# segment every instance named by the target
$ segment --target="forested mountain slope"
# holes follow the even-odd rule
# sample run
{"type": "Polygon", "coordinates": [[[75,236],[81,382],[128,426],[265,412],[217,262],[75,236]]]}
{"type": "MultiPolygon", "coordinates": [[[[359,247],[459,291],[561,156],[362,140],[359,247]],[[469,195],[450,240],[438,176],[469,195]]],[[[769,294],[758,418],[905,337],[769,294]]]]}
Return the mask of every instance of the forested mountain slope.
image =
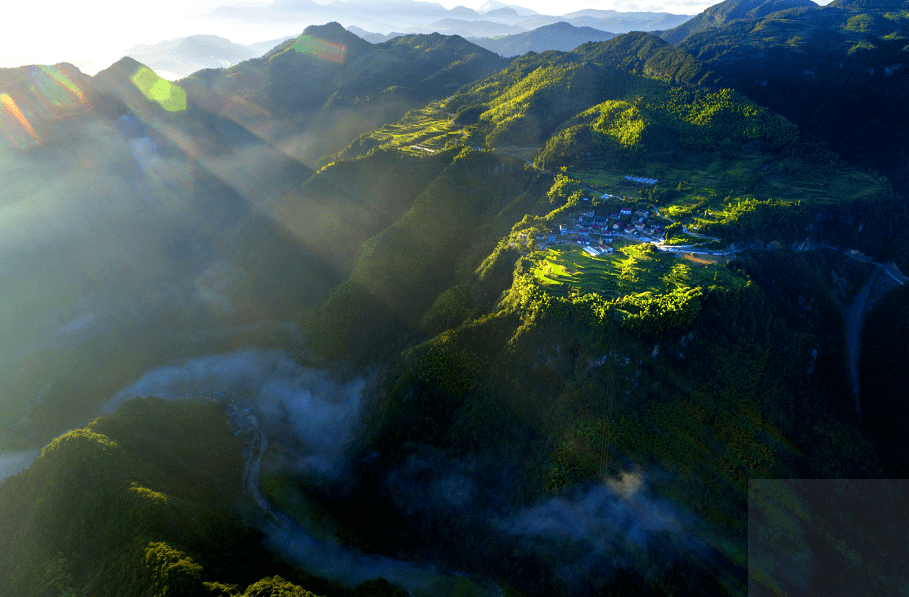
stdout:
{"type": "MultiPolygon", "coordinates": [[[[626,184],[620,173],[633,171],[669,181],[638,194],[728,243],[774,238],[791,242],[802,238],[818,213],[849,209],[854,202],[880,203],[892,194],[885,184],[851,169],[823,148],[801,141],[796,127],[730,91],[707,91],[693,84],[674,87],[669,83],[699,83],[711,78],[690,56],[646,34],[630,34],[602,44],[587,44],[570,53],[547,53],[516,58],[508,69],[468,86],[443,103],[409,115],[399,123],[361,137],[316,174],[299,193],[286,199],[288,215],[312,193],[350,198],[360,205],[383,196],[382,186],[363,198],[359,181],[370,179],[379,168],[400,166],[405,173],[418,164],[434,164],[431,177],[407,189],[415,203],[397,207],[402,217],[365,244],[357,257],[352,276],[322,307],[313,322],[317,340],[331,355],[373,359],[387,332],[418,331],[420,318],[441,290],[457,279],[443,273],[475,270],[524,214],[537,217],[513,228],[513,234],[533,227],[535,235],[555,226],[559,214],[546,214],[566,201],[579,210],[581,187],[567,178],[553,187],[551,171],[562,169],[573,177],[606,190],[626,184]],[[515,157],[460,149],[475,146],[535,152],[535,171],[515,157]],[[811,188],[802,182],[814,175],[825,177],[832,186],[811,188]],[[708,164],[711,175],[705,178],[697,171],[708,164]]],[[[399,178],[415,183],[419,180],[406,173],[399,178]]],[[[409,332],[398,340],[406,346],[409,332]]]]}
{"type": "Polygon", "coordinates": [[[439,558],[501,578],[527,594],[616,590],[642,582],[641,570],[631,563],[619,573],[603,567],[624,552],[622,546],[598,550],[567,576],[564,567],[583,547],[561,534],[517,530],[503,535],[497,525],[552,498],[577,507],[593,503],[598,481],[631,469],[654,472],[646,495],[693,514],[704,552],[688,551],[685,537],[651,528],[650,554],[685,553],[647,585],[654,594],[740,593],[744,591],[745,488],[750,477],[882,475],[881,445],[861,429],[849,385],[842,311],[874,269],[830,251],[775,252],[771,249],[807,239],[847,242],[833,213],[881,219],[895,196],[887,183],[855,169],[785,119],[728,90],[708,85],[717,79],[691,56],[651,37],[633,34],[564,54],[552,52],[518,58],[506,69],[358,140],[327,163],[300,191],[331,186],[342,196],[356,196],[350,183],[383,164],[406,172],[423,163],[428,178],[412,189],[414,200],[397,221],[362,245],[351,275],[314,314],[308,327],[313,346],[328,358],[367,363],[394,357],[363,437],[355,492],[298,488],[363,532],[375,549],[416,555],[430,539],[439,558]],[[697,243],[680,224],[717,238],[716,249],[733,242],[758,248],[727,263],[681,260],[645,244],[624,245],[608,263],[544,241],[551,230],[589,210],[603,217],[625,206],[669,215],[668,238],[697,243]],[[435,497],[432,488],[454,477],[471,488],[455,502],[435,497]],[[637,187],[622,177],[626,171],[660,180],[656,187],[637,187]]]}
{"type": "Polygon", "coordinates": [[[660,32],[659,36],[674,45],[690,35],[722,26],[737,20],[759,20],[770,14],[790,9],[809,8],[817,8],[817,4],[809,0],[750,0],[746,1],[734,0],[726,0],[706,9],[691,19],[677,27],[660,32]]]}
{"type": "MultiPolygon", "coordinates": [[[[191,225],[203,226],[182,253],[208,242],[225,257],[217,262],[202,250],[193,270],[150,279],[145,289],[181,281],[190,296],[170,311],[148,313],[143,328],[118,327],[117,341],[68,364],[76,370],[107,357],[101,381],[83,374],[80,401],[105,399],[145,371],[174,397],[182,384],[232,383],[271,415],[260,490],[276,510],[265,524],[249,511],[245,522],[285,533],[262,553],[231,512],[240,461],[227,426],[212,405],[177,406],[154,399],[127,402],[120,413],[55,439],[31,469],[0,484],[3,538],[39,534],[35,550],[14,540],[2,552],[13,590],[66,590],[111,595],[119,582],[153,596],[184,587],[191,594],[256,595],[279,591],[274,573],[322,595],[396,594],[389,584],[344,588],[314,577],[343,577],[345,562],[333,548],[305,572],[269,560],[292,559],[311,544],[301,529],[319,526],[336,541],[373,554],[378,567],[402,560],[460,573],[444,594],[571,595],[748,594],[748,481],[759,478],[873,478],[899,475],[906,465],[892,449],[904,408],[877,395],[906,360],[897,351],[903,300],[904,201],[885,177],[856,167],[786,116],[725,85],[719,66],[649,34],[635,33],[561,52],[531,53],[506,62],[456,37],[412,36],[372,46],[330,23],[281,45],[261,59],[166,86],[130,60],[97,76],[92,123],[118,132],[111,153],[123,162],[153,156],[139,180],[164,205],[151,210],[147,230],[182,239],[191,225]],[[343,379],[357,391],[298,370],[293,361],[222,360],[211,353],[250,344],[284,350],[343,379]],[[225,335],[218,343],[170,344],[151,335],[208,337],[199,320],[225,335]],[[298,146],[319,130],[338,131],[326,156],[298,146]],[[260,323],[277,318],[302,333],[260,333],[260,323]],[[320,443],[331,446],[331,467],[311,465],[320,443]],[[896,320],[873,313],[863,331],[863,311],[882,304],[896,320]],[[85,487],[90,474],[102,479],[98,501],[85,487]],[[200,474],[216,445],[225,457],[200,474]],[[273,136],[290,122],[300,138],[273,136]],[[135,510],[134,494],[158,505],[135,510]],[[265,404],[265,392],[279,392],[281,402],[265,404]],[[208,522],[235,535],[208,534],[208,522]],[[248,189],[245,172],[265,186],[248,189]],[[256,172],[267,164],[276,180],[256,172]]],[[[63,420],[55,413],[74,383],[56,381],[52,392],[18,423],[18,437],[42,437],[63,420]]],[[[859,581],[863,567],[847,560],[852,544],[821,533],[817,553],[842,554],[840,586],[859,581]]],[[[728,6],[729,23],[689,36],[689,40],[746,23],[728,6]]],[[[906,584],[897,566],[888,566],[887,588],[906,584]]],[[[35,95],[31,72],[22,71],[19,88],[35,95]]],[[[861,553],[885,547],[871,537],[861,553]]],[[[17,268],[34,264],[22,250],[17,268]]]]}
{"type": "Polygon", "coordinates": [[[136,398],[120,410],[53,440],[29,470],[0,483],[0,527],[4,531],[0,537],[0,590],[3,594],[32,595],[107,595],[256,596],[277,594],[309,597],[315,594],[284,578],[292,579],[322,594],[343,597],[398,594],[386,583],[365,583],[355,591],[319,578],[308,578],[285,564],[273,562],[263,547],[263,535],[238,516],[238,510],[249,511],[242,494],[244,438],[236,438],[222,406],[210,400],[170,402],[155,398],[136,398]]]}
{"type": "MultiPolygon", "coordinates": [[[[909,18],[904,7],[890,2],[866,2],[862,3],[832,3],[826,6],[793,7],[768,14],[753,14],[750,10],[740,18],[684,37],[671,31],[663,35],[707,64],[740,92],[782,114],[805,131],[822,139],[841,155],[862,168],[884,174],[904,196],[909,188],[909,149],[906,144],[909,123],[904,106],[909,95],[909,73],[906,69],[909,37],[909,18]]],[[[738,14],[758,4],[729,0],[708,10],[723,10],[738,14]]],[[[889,259],[907,253],[905,244],[892,244],[888,251],[889,259]]],[[[892,236],[884,242],[896,243],[892,236]]]]}
{"type": "Polygon", "coordinates": [[[2,574],[0,588],[4,594],[41,595],[49,593],[142,594],[170,591],[200,594],[203,572],[245,576],[241,562],[259,539],[242,528],[230,512],[241,489],[242,466],[240,441],[235,439],[224,415],[214,404],[165,403],[162,399],[135,400],[118,413],[63,435],[44,448],[42,455],[29,470],[0,484],[2,508],[2,574]],[[123,579],[113,586],[111,578],[123,579]]]}
{"type": "Polygon", "coordinates": [[[321,26],[310,26],[297,38],[286,41],[263,56],[226,69],[201,71],[179,82],[189,96],[212,111],[233,119],[264,137],[280,144],[287,153],[311,165],[325,154],[336,152],[358,135],[400,117],[409,109],[443,97],[465,84],[502,68],[504,59],[457,36],[429,35],[404,35],[376,45],[366,42],[334,22],[321,26]]]}

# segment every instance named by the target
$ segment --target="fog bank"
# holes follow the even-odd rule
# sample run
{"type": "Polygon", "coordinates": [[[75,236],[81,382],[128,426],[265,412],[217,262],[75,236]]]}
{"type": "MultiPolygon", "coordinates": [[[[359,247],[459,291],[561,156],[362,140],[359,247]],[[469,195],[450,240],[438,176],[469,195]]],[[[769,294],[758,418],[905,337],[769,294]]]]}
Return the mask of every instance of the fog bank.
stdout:
{"type": "Polygon", "coordinates": [[[29,467],[37,458],[40,454],[40,450],[34,449],[0,454],[0,480],[19,473],[29,467]]]}
{"type": "Polygon", "coordinates": [[[225,355],[212,355],[185,361],[179,364],[160,368],[147,373],[106,402],[101,409],[102,414],[115,412],[124,402],[135,397],[156,396],[165,399],[174,399],[188,395],[217,391],[231,396],[241,402],[256,406],[263,417],[266,433],[293,444],[297,451],[297,468],[332,476],[341,468],[343,452],[354,436],[360,424],[360,409],[367,380],[362,377],[349,381],[338,381],[326,372],[301,366],[286,352],[277,350],[247,350],[225,355]]]}

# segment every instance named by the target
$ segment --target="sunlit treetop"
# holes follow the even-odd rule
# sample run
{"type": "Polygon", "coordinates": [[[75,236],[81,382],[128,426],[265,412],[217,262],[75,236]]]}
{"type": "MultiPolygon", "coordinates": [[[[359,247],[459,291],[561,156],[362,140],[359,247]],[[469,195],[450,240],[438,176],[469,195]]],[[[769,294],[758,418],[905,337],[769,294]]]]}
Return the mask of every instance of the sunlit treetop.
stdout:
{"type": "Polygon", "coordinates": [[[142,65],[131,78],[133,84],[148,100],[159,104],[161,108],[169,112],[184,111],[188,105],[185,91],[179,87],[157,75],[154,71],[142,65]]]}

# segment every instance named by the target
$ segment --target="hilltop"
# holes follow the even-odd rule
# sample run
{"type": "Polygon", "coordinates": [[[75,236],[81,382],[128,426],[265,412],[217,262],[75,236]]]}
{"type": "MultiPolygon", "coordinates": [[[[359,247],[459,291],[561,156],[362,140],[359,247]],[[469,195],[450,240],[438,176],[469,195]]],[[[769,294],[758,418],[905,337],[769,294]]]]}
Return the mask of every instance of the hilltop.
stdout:
{"type": "Polygon", "coordinates": [[[531,51],[539,53],[547,50],[570,51],[583,43],[609,40],[617,35],[589,27],[577,27],[565,22],[560,22],[540,27],[529,32],[492,38],[469,38],[472,42],[505,57],[521,55],[531,51]]]}

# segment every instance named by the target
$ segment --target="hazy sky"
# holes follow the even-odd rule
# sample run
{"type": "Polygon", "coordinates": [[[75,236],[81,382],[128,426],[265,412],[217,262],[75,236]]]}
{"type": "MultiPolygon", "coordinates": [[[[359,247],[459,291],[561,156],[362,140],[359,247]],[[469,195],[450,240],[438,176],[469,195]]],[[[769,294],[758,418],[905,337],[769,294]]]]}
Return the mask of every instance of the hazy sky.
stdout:
{"type": "MultiPolygon", "coordinates": [[[[0,65],[7,56],[18,54],[46,63],[65,61],[75,62],[88,59],[108,64],[119,57],[118,51],[139,44],[152,44],[167,39],[195,34],[216,34],[240,43],[251,43],[299,33],[293,25],[285,27],[218,27],[199,18],[220,5],[245,6],[266,6],[274,0],[160,0],[133,2],[118,0],[11,0],[5,1],[0,22],[0,65]]],[[[507,3],[522,5],[543,14],[562,14],[584,8],[611,9],[625,11],[664,11],[680,14],[695,14],[718,1],[686,0],[566,0],[556,3],[540,0],[519,0],[507,3]]],[[[449,8],[460,5],[478,8],[486,0],[441,0],[441,4],[449,8]]],[[[328,0],[317,0],[322,5],[328,0]]]]}

